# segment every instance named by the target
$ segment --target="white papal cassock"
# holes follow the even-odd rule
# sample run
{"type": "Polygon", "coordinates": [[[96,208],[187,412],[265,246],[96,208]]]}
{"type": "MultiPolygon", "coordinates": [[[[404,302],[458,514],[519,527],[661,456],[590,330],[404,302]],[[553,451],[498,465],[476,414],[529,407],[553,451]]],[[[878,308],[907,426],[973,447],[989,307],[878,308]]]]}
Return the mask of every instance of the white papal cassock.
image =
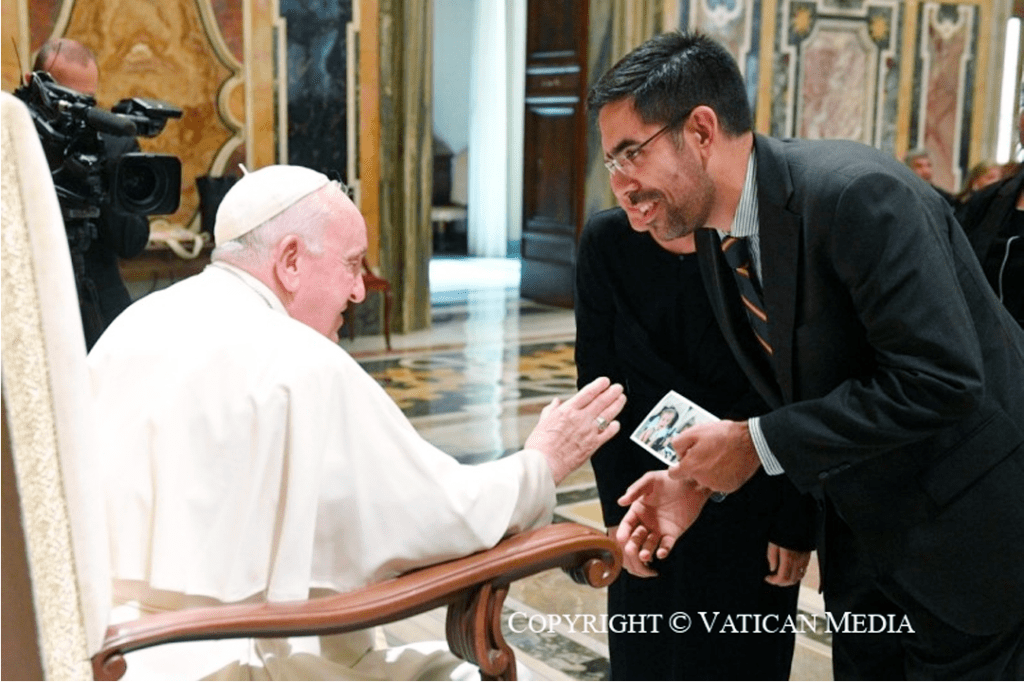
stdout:
{"type": "MultiPolygon", "coordinates": [[[[269,288],[237,268],[217,263],[198,275],[141,299],[117,318],[88,356],[99,415],[115,594],[114,615],[118,621],[147,612],[218,602],[301,600],[320,590],[346,591],[417,567],[490,547],[507,534],[548,523],[554,506],[554,484],[543,454],[529,450],[483,465],[463,466],[422,439],[387,394],[342,348],[289,316],[269,288]]],[[[369,632],[326,638],[188,643],[129,654],[128,677],[196,678],[204,675],[393,678],[415,674],[430,662],[406,651],[404,667],[384,667],[384,653],[368,652],[373,638],[369,632]]]]}

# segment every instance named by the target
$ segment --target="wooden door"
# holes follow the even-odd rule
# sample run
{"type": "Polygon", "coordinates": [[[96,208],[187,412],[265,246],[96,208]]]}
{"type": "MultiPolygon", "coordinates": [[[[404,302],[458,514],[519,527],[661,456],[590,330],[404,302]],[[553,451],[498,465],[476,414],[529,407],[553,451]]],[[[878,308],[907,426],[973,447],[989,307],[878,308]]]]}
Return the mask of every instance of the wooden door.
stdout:
{"type": "Polygon", "coordinates": [[[585,106],[588,21],[588,0],[529,0],[527,15],[526,82],[525,87],[523,209],[521,256],[522,262],[521,297],[570,308],[573,303],[573,273],[577,238],[582,226],[585,170],[586,118],[585,106]]]}

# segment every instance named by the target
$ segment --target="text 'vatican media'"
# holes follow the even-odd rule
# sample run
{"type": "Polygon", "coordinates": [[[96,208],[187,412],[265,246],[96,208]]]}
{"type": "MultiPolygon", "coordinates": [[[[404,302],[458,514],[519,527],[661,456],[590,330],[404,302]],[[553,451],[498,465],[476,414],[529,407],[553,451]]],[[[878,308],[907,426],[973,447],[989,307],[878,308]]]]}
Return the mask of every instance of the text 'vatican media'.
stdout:
{"type": "Polygon", "coordinates": [[[632,634],[655,634],[665,631],[681,634],[696,628],[712,634],[740,634],[787,633],[802,634],[841,633],[846,634],[915,633],[906,615],[899,617],[892,614],[861,614],[847,612],[836,618],[832,613],[816,614],[801,613],[782,617],[777,614],[732,614],[698,611],[695,618],[684,612],[676,612],[667,617],[663,614],[530,614],[517,611],[508,616],[507,624],[510,631],[517,633],[542,633],[565,632],[588,634],[627,633],[632,634]]]}

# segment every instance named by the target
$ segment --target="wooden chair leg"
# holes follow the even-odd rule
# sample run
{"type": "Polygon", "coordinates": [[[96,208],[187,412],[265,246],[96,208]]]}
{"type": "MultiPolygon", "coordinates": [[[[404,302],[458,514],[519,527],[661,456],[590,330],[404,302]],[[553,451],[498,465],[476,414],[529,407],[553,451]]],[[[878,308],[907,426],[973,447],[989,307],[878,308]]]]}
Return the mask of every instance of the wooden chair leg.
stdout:
{"type": "Polygon", "coordinates": [[[480,586],[449,606],[446,621],[446,634],[451,651],[462,658],[479,666],[482,680],[517,680],[516,655],[504,638],[501,628],[502,605],[508,592],[508,585],[497,587],[491,583],[480,586]]]}

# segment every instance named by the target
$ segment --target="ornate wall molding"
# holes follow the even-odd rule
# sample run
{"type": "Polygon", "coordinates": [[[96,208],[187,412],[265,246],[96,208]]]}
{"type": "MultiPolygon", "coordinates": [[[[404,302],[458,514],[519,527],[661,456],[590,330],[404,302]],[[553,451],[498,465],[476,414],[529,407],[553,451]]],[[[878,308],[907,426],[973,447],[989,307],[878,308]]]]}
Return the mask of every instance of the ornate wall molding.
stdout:
{"type": "Polygon", "coordinates": [[[971,165],[992,152],[983,135],[997,124],[992,107],[977,107],[994,90],[983,82],[994,74],[988,63],[993,0],[954,0],[943,3],[911,0],[678,0],[677,26],[702,30],[723,42],[736,57],[747,80],[757,130],[778,137],[854,139],[901,157],[909,147],[922,146],[932,151],[937,184],[956,192],[971,165]]]}
{"type": "Polygon", "coordinates": [[[771,134],[782,137],[792,136],[810,139],[839,138],[857,140],[890,152],[896,148],[892,131],[898,96],[898,27],[902,17],[902,4],[896,0],[871,0],[854,6],[784,0],[778,8],[775,65],[773,70],[772,115],[771,134]]]}
{"type": "Polygon", "coordinates": [[[755,108],[757,102],[761,63],[762,14],[764,10],[762,2],[747,2],[743,0],[679,0],[675,26],[697,27],[726,46],[735,57],[748,85],[748,97],[755,108]]]}

